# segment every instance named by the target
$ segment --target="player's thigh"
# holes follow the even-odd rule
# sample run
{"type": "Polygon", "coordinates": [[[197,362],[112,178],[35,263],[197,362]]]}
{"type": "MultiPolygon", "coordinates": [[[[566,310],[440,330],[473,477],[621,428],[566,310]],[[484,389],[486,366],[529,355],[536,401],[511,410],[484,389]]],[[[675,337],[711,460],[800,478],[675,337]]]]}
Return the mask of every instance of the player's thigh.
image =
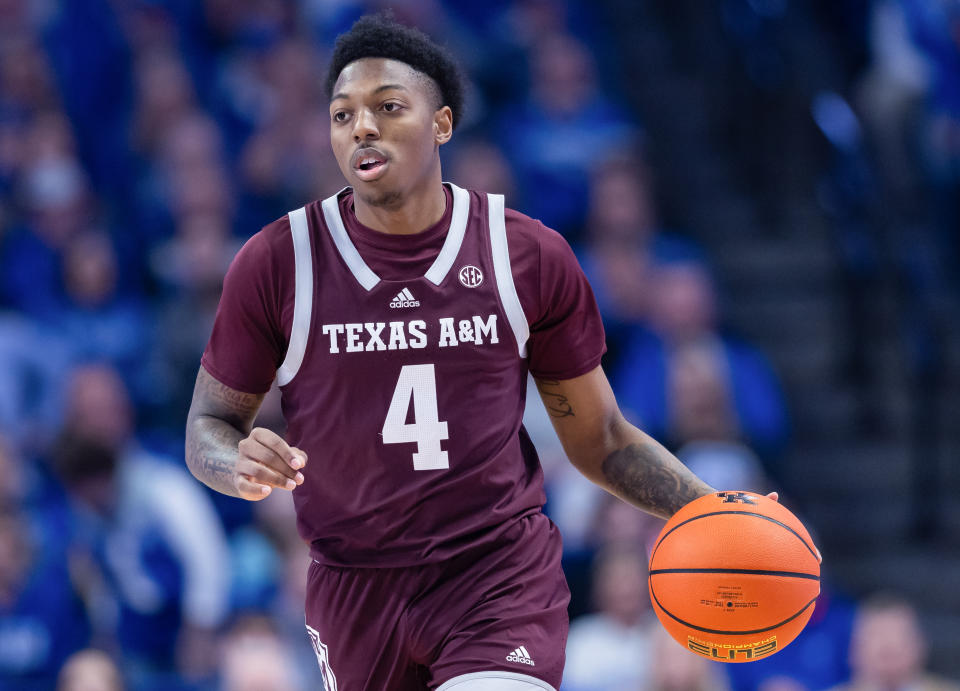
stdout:
{"type": "Polygon", "coordinates": [[[313,562],[309,570],[305,608],[306,629],[318,661],[318,665],[327,691],[422,691],[424,684],[421,671],[409,657],[402,630],[402,622],[405,599],[397,594],[409,589],[398,580],[405,577],[402,571],[390,569],[344,569],[324,566],[313,562]]]}
{"type": "Polygon", "coordinates": [[[539,679],[533,677],[505,672],[497,672],[475,673],[460,676],[450,680],[439,687],[436,691],[556,691],[553,686],[539,679]]]}
{"type": "Polygon", "coordinates": [[[434,659],[428,663],[430,688],[440,688],[453,679],[473,679],[470,674],[499,675],[502,680],[533,680],[526,683],[544,682],[548,690],[559,686],[565,660],[565,649],[569,623],[567,612],[569,592],[560,563],[561,545],[556,527],[541,513],[522,520],[506,537],[504,546],[474,563],[421,603],[419,614],[430,619],[428,639],[440,642],[434,659]]]}

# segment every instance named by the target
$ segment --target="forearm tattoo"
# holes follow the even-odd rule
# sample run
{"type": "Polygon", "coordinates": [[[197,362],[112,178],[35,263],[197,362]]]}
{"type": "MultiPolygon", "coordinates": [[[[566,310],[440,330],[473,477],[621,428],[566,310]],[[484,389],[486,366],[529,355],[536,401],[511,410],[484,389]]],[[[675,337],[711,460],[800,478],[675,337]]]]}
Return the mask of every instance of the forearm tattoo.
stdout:
{"type": "Polygon", "coordinates": [[[654,440],[650,439],[631,443],[608,455],[602,464],[602,472],[614,492],[623,499],[648,512],[667,519],[686,503],[711,492],[711,488],[701,481],[668,451],[654,440]]]}
{"type": "Polygon", "coordinates": [[[576,416],[568,399],[560,390],[560,382],[556,380],[547,380],[535,379],[536,385],[542,395],[546,409],[551,416],[556,418],[571,417],[576,416]]]}
{"type": "Polygon", "coordinates": [[[233,496],[239,496],[234,481],[234,475],[239,443],[249,431],[264,395],[245,394],[225,386],[202,370],[197,380],[193,401],[187,423],[186,442],[186,458],[187,464],[194,476],[216,491],[233,496]]]}

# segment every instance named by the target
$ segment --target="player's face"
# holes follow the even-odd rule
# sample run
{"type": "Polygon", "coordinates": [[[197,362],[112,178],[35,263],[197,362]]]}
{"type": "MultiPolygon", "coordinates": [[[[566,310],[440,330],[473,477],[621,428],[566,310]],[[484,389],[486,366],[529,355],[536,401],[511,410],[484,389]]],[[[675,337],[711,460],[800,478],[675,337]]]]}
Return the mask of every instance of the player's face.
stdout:
{"type": "Polygon", "coordinates": [[[378,206],[393,206],[401,204],[417,186],[431,181],[434,173],[439,176],[439,146],[449,140],[452,129],[452,117],[449,107],[437,108],[437,95],[429,79],[401,61],[379,58],[366,58],[349,63],[342,71],[335,85],[330,105],[332,147],[342,173],[364,202],[378,206]]]}

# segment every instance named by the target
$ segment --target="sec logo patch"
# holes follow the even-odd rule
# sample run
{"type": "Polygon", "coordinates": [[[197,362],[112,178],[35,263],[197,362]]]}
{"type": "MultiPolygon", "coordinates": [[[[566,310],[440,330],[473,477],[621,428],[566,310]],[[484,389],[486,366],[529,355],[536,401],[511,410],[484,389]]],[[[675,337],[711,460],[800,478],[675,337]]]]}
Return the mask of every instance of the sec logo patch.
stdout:
{"type": "Polygon", "coordinates": [[[474,288],[480,286],[483,281],[483,275],[480,269],[472,265],[466,265],[461,268],[459,272],[459,280],[465,287],[474,288]]]}

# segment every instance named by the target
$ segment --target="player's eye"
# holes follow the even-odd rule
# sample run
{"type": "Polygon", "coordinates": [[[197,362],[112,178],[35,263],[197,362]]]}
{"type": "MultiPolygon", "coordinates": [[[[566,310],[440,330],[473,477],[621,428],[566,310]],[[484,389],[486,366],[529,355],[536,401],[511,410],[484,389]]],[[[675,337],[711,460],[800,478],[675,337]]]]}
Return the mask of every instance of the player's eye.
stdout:
{"type": "Polygon", "coordinates": [[[395,112],[399,111],[402,107],[400,104],[393,102],[385,102],[382,107],[386,112],[395,112]]]}
{"type": "Polygon", "coordinates": [[[338,111],[333,114],[333,120],[336,122],[345,122],[347,118],[347,113],[344,111],[338,111]]]}

